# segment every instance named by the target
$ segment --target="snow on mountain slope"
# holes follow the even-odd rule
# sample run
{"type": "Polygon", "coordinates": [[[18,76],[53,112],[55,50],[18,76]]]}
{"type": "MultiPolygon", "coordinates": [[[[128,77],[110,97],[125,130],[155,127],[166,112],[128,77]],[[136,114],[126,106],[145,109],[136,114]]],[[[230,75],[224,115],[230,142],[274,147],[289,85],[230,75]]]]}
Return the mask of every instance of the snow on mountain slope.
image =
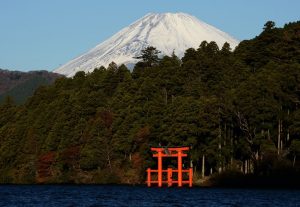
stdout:
{"type": "Polygon", "coordinates": [[[91,72],[96,68],[102,66],[106,67],[113,61],[118,64],[130,64],[135,63],[139,60],[132,58],[140,55],[141,50],[150,45],[155,47],[165,55],[171,55],[173,51],[181,58],[184,54],[185,50],[192,47],[194,48],[198,48],[201,42],[205,40],[209,42],[214,40],[220,48],[227,41],[233,49],[238,45],[239,41],[227,34],[212,26],[207,24],[188,14],[182,13],[168,13],[156,14],[150,13],[117,33],[113,36],[86,53],[74,59],[53,71],[70,77],[79,71],[91,72]]]}

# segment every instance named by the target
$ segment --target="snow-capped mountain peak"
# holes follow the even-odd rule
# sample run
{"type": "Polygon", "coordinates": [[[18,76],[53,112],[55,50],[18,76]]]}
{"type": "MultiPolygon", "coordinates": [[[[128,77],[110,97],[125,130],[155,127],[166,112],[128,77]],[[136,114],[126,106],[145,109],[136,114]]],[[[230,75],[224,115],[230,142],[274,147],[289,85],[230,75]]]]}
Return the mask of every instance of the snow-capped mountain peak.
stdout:
{"type": "Polygon", "coordinates": [[[159,14],[153,13],[149,13],[143,17],[117,33],[110,38],[95,47],[86,53],[74,59],[53,71],[71,77],[78,71],[92,72],[96,68],[102,66],[106,66],[113,61],[118,64],[130,64],[135,63],[139,60],[132,58],[140,55],[141,50],[151,45],[155,47],[165,55],[171,55],[173,51],[180,57],[182,57],[186,49],[193,47],[197,49],[201,42],[205,40],[209,42],[214,40],[220,48],[226,41],[230,44],[232,48],[236,47],[239,41],[218,29],[206,23],[201,21],[195,17],[184,13],[163,13],[159,14]]]}

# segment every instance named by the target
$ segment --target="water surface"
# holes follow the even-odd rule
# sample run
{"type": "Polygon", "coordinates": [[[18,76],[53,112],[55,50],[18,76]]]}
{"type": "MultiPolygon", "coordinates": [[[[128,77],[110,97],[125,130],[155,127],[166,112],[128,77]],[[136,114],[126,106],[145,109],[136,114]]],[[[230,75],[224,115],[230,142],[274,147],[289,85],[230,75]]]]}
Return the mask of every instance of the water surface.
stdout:
{"type": "Polygon", "coordinates": [[[0,186],[0,206],[90,206],[136,206],[140,207],[147,206],[216,206],[237,206],[242,206],[253,207],[260,206],[267,207],[282,206],[286,207],[293,206],[300,206],[300,190],[276,190],[240,189],[186,188],[150,188],[144,187],[101,185],[37,185],[28,185],[22,186],[14,185],[0,186]]]}

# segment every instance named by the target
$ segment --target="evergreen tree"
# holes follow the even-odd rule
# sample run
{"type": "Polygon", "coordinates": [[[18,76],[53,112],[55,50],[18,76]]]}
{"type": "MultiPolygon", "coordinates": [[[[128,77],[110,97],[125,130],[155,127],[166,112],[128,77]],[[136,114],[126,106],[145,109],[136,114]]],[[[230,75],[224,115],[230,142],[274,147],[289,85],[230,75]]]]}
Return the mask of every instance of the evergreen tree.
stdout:
{"type": "Polygon", "coordinates": [[[152,65],[157,65],[159,61],[160,60],[158,56],[160,52],[156,48],[152,46],[149,46],[147,47],[141,51],[141,55],[134,58],[139,59],[141,59],[144,64],[149,67],[154,66],[152,65]]]}

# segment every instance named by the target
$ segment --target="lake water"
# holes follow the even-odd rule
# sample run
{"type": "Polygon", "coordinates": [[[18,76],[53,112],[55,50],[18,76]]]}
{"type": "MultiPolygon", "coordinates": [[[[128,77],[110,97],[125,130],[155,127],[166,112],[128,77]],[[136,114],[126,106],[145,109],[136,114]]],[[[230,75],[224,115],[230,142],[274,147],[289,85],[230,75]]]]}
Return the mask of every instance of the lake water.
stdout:
{"type": "Polygon", "coordinates": [[[67,185],[44,185],[40,186],[28,185],[22,186],[8,185],[6,186],[0,186],[0,206],[88,206],[136,206],[140,207],[145,206],[203,206],[227,206],[243,206],[256,207],[260,206],[267,207],[282,206],[286,207],[293,206],[300,206],[300,190],[267,190],[245,189],[216,189],[194,188],[153,188],[125,186],[105,186],[81,185],[77,186],[67,185]]]}

